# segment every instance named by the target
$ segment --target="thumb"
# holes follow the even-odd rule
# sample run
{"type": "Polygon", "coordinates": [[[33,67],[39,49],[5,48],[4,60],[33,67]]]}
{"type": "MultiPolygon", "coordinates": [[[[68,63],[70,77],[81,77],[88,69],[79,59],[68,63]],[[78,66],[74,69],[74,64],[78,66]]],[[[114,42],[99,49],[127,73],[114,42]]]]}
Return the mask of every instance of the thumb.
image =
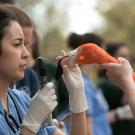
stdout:
{"type": "Polygon", "coordinates": [[[100,68],[101,66],[101,69],[106,69],[106,70],[115,66],[118,66],[120,64],[112,63],[104,63],[106,64],[101,64],[100,68]]]}
{"type": "Polygon", "coordinates": [[[61,56],[59,56],[57,58],[56,56],[56,61],[58,64],[59,60],[63,57],[61,56]]]}

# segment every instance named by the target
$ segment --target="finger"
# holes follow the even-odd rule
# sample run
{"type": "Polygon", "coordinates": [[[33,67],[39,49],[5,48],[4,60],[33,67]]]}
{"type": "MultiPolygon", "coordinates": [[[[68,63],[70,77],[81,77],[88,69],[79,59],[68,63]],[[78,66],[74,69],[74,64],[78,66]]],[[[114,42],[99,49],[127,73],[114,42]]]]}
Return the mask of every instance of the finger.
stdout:
{"type": "Polygon", "coordinates": [[[101,66],[101,69],[108,69],[118,66],[120,64],[112,63],[104,63],[106,64],[101,64],[100,68],[101,66]]]}
{"type": "Polygon", "coordinates": [[[52,108],[54,109],[58,104],[58,102],[56,100],[54,103],[53,101],[53,105],[52,108]]]}
{"type": "Polygon", "coordinates": [[[50,97],[51,96],[56,94],[55,89],[51,89],[49,95],[50,93],[50,97]]]}
{"type": "Polygon", "coordinates": [[[56,62],[58,63],[66,54],[64,50],[62,50],[61,52],[60,50],[60,54],[57,58],[56,56],[56,62]]]}
{"type": "Polygon", "coordinates": [[[60,56],[56,57],[56,62],[58,62],[62,57],[63,56],[60,56]]]}
{"type": "Polygon", "coordinates": [[[66,53],[63,49],[60,53],[60,56],[65,56],[66,54],[66,53]]]}
{"type": "Polygon", "coordinates": [[[54,95],[51,97],[53,101],[57,99],[57,97],[58,96],[54,95]]]}
{"type": "Polygon", "coordinates": [[[64,128],[64,122],[62,121],[59,122],[59,127],[62,128],[64,128]]]}
{"type": "Polygon", "coordinates": [[[52,96],[48,95],[48,100],[47,98],[48,103],[52,104],[50,103],[52,102],[57,102],[57,96],[55,95],[52,96]]]}
{"type": "Polygon", "coordinates": [[[69,73],[69,69],[67,65],[63,65],[62,68],[63,68],[63,72],[64,74],[68,74],[69,73]]]}
{"type": "Polygon", "coordinates": [[[59,124],[59,123],[57,119],[53,119],[53,122],[58,128],[59,124]]]}

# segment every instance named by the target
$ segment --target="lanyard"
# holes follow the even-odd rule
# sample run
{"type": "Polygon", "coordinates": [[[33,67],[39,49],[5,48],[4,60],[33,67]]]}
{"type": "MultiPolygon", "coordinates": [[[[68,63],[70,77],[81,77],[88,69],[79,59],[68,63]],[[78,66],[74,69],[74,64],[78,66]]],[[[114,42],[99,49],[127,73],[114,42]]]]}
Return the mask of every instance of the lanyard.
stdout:
{"type": "Polygon", "coordinates": [[[22,119],[20,114],[19,111],[19,107],[16,102],[15,99],[14,99],[12,94],[10,93],[12,92],[8,92],[8,93],[10,97],[13,102],[14,105],[17,112],[18,118],[19,118],[19,122],[22,123],[22,119]]]}
{"type": "Polygon", "coordinates": [[[14,133],[16,134],[20,132],[20,128],[18,123],[17,122],[11,114],[8,114],[4,109],[4,116],[7,123],[10,128],[13,132],[14,133]]]}

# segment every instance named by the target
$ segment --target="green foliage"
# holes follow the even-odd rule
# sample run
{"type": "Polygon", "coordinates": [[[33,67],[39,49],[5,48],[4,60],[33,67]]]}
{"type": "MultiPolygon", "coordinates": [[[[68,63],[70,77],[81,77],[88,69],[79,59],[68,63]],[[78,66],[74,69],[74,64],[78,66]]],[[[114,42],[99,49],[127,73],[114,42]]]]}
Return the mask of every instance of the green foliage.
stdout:
{"type": "Polygon", "coordinates": [[[59,29],[55,28],[53,28],[53,29],[49,31],[44,35],[43,42],[41,48],[42,48],[41,50],[42,56],[46,57],[51,58],[58,55],[60,51],[60,50],[64,49],[66,45],[65,46],[65,41],[64,37],[62,33],[59,29]]]}
{"type": "Polygon", "coordinates": [[[20,7],[25,7],[26,8],[28,6],[32,6],[40,2],[42,0],[16,0],[16,3],[20,5],[22,6],[20,7]]]}
{"type": "MultiPolygon", "coordinates": [[[[102,29],[102,33],[107,39],[108,40],[115,40],[122,41],[126,42],[129,46],[132,51],[133,49],[133,53],[135,53],[134,49],[135,49],[135,16],[135,1],[133,0],[128,0],[130,1],[124,0],[119,0],[115,2],[113,0],[113,5],[111,1],[110,4],[110,8],[104,12],[101,11],[101,13],[103,16],[105,20],[105,25],[102,29]]],[[[103,6],[102,9],[104,8],[103,6]]],[[[108,3],[109,5],[109,2],[108,3]]]]}

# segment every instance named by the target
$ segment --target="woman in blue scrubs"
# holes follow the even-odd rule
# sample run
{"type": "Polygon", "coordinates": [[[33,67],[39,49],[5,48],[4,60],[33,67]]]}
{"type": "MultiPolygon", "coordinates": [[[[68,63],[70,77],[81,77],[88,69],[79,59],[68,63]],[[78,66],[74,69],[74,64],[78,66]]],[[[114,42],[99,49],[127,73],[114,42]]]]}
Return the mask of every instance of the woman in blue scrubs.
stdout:
{"type": "MultiPolygon", "coordinates": [[[[11,81],[20,80],[24,77],[24,72],[26,68],[27,64],[27,60],[29,56],[29,54],[24,44],[25,40],[23,31],[15,16],[14,11],[13,13],[10,9],[6,9],[3,5],[0,8],[0,65],[1,63],[0,70],[0,83],[1,81],[0,90],[0,134],[5,135],[18,135],[16,134],[31,135],[37,134],[40,135],[65,135],[59,130],[53,126],[49,126],[43,121],[48,117],[44,117],[55,108],[56,104],[55,98],[56,99],[52,83],[49,83],[31,99],[23,92],[13,89],[9,89],[9,85],[11,81]]],[[[69,101],[70,103],[70,107],[72,114],[72,118],[71,123],[72,123],[70,135],[86,135],[86,122],[85,113],[84,113],[87,109],[87,105],[86,98],[84,92],[83,86],[83,82],[80,70],[77,65],[69,68],[68,66],[64,65],[63,68],[63,73],[64,71],[63,77],[69,92],[70,97],[69,101]],[[77,98],[80,98],[79,102],[78,102],[77,98]]],[[[62,57],[64,56],[59,56],[62,57]]]]}

